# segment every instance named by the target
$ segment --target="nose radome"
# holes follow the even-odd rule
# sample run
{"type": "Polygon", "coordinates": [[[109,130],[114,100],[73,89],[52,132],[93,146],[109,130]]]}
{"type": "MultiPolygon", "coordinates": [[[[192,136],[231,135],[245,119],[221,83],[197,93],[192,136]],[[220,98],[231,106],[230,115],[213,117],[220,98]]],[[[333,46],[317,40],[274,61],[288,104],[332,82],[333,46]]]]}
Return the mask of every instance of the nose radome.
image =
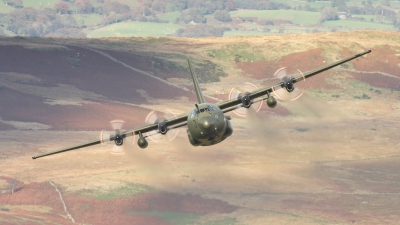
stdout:
{"type": "Polygon", "coordinates": [[[215,121],[216,120],[212,117],[203,117],[199,122],[202,128],[207,129],[208,129],[214,125],[215,121]]]}

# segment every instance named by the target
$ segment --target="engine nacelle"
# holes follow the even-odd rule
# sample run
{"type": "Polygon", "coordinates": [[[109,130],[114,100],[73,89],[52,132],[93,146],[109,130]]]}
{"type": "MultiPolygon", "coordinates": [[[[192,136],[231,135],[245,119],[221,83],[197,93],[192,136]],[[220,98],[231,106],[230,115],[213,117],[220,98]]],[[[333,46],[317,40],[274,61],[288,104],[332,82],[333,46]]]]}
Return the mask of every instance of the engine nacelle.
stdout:
{"type": "Polygon", "coordinates": [[[123,135],[122,135],[119,133],[117,133],[113,138],[115,143],[117,146],[121,146],[123,143],[123,135]]]}
{"type": "Polygon", "coordinates": [[[242,103],[242,106],[246,108],[249,108],[251,106],[251,102],[250,98],[248,94],[244,94],[246,95],[242,95],[241,94],[240,99],[242,103]]]}
{"type": "Polygon", "coordinates": [[[158,125],[158,129],[160,133],[164,135],[165,134],[166,134],[168,130],[167,128],[166,121],[164,120],[162,121],[161,121],[157,123],[158,125]]]}
{"type": "Polygon", "coordinates": [[[293,79],[286,79],[282,82],[284,82],[283,85],[288,92],[292,92],[294,89],[294,84],[292,80],[293,79]]]}

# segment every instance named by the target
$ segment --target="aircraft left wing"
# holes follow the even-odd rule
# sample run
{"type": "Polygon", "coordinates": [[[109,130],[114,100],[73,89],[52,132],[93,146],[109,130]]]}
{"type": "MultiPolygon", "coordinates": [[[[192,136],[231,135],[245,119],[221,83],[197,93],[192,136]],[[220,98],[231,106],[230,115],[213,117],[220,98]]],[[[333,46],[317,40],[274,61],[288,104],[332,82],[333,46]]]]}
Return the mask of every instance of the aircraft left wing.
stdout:
{"type": "Polygon", "coordinates": [[[285,82],[291,82],[292,85],[304,79],[306,79],[320,73],[342,64],[362,56],[371,52],[371,49],[366,51],[347,58],[340,60],[319,68],[305,72],[306,73],[299,74],[293,77],[287,76],[291,78],[285,81],[281,81],[269,86],[260,88],[247,94],[239,95],[237,99],[227,100],[217,103],[218,107],[225,112],[228,112],[235,109],[239,107],[244,107],[247,101],[249,102],[257,98],[263,97],[262,100],[268,98],[273,91],[281,88],[285,88],[285,82]]]}
{"type": "MultiPolygon", "coordinates": [[[[65,152],[82,148],[100,144],[105,140],[98,139],[94,140],[80,144],[78,145],[65,148],[54,151],[41,154],[32,157],[32,159],[35,159],[64,152],[65,152]]],[[[158,130],[159,128],[159,124],[155,123],[154,123],[127,130],[120,133],[123,138],[129,137],[134,135],[138,135],[139,133],[144,134],[150,131],[158,130]]],[[[186,125],[187,121],[187,119],[188,113],[183,113],[185,114],[181,114],[174,118],[172,118],[165,120],[166,125],[168,130],[180,127],[186,125]]],[[[113,141],[113,136],[111,136],[110,139],[104,141],[113,141]]],[[[145,134],[144,137],[148,137],[145,134]]]]}

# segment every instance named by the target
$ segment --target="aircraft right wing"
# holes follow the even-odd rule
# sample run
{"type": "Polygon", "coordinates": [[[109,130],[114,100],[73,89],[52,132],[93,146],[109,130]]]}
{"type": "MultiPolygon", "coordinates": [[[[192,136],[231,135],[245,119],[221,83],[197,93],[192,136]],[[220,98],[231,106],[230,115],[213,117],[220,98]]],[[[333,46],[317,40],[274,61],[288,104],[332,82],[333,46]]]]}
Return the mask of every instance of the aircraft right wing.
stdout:
{"type": "MultiPolygon", "coordinates": [[[[105,140],[97,139],[80,144],[73,146],[61,149],[54,151],[41,154],[33,156],[32,159],[35,159],[64,152],[65,152],[78,149],[95,145],[103,143],[105,141],[114,141],[114,136],[111,136],[109,139],[105,140]]],[[[123,139],[124,138],[129,137],[134,135],[138,135],[139,133],[144,134],[150,131],[158,130],[159,129],[159,125],[158,123],[155,123],[151,124],[145,125],[124,131],[119,133],[123,139]]],[[[168,130],[184,126],[186,126],[188,113],[183,113],[174,118],[172,118],[165,120],[165,123],[168,130]]]]}
{"type": "MultiPolygon", "coordinates": [[[[231,111],[239,107],[246,107],[245,105],[256,98],[263,97],[263,99],[267,99],[273,91],[281,88],[285,88],[285,82],[285,81],[281,81],[272,85],[265,87],[260,88],[247,94],[239,95],[237,99],[227,100],[217,103],[218,107],[225,112],[231,111]]],[[[335,62],[319,68],[312,70],[306,72],[295,76],[286,81],[286,82],[291,82],[294,84],[304,79],[306,79],[320,73],[342,64],[362,56],[371,52],[371,49],[353,56],[335,62]]]]}

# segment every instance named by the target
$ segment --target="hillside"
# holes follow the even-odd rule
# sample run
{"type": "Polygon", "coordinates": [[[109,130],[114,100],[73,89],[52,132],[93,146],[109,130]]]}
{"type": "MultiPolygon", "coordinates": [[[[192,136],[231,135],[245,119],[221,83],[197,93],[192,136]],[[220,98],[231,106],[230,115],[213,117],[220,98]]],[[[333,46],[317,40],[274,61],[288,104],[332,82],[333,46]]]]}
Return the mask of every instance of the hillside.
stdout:
{"type": "Polygon", "coordinates": [[[274,34],[331,32],[359,30],[400,30],[400,2],[383,0],[379,1],[339,0],[314,1],[250,0],[194,0],[164,0],[136,0],[132,1],[124,0],[44,0],[40,1],[26,0],[4,0],[0,12],[0,35],[7,36],[28,36],[86,38],[148,36],[159,37],[174,36],[181,37],[240,36],[274,34]]]}
{"type": "Polygon", "coordinates": [[[133,224],[315,224],[397,224],[399,220],[399,156],[400,64],[400,36],[398,32],[383,31],[346,32],[191,39],[183,38],[133,38],[71,39],[20,37],[0,38],[0,181],[0,223],[5,224],[133,224]],[[187,67],[187,56],[192,60],[203,90],[210,102],[227,99],[232,86],[241,87],[246,81],[260,86],[275,83],[274,72],[284,66],[289,73],[314,69],[325,64],[367,50],[373,50],[370,54],[300,83],[295,87],[304,91],[304,95],[296,101],[279,101],[277,108],[271,109],[264,105],[259,113],[249,112],[250,118],[241,118],[232,113],[233,136],[219,144],[209,147],[194,147],[190,145],[184,128],[180,129],[177,138],[171,143],[164,139],[151,143],[144,151],[129,139],[124,144],[123,154],[111,154],[116,149],[111,145],[105,144],[35,160],[30,159],[32,155],[98,138],[101,130],[111,130],[109,120],[120,119],[125,120],[124,129],[142,125],[149,111],[181,113],[192,109],[196,100],[187,67]]]}
{"type": "MultiPolygon", "coordinates": [[[[183,97],[194,101],[193,95],[187,91],[192,89],[188,79],[186,57],[193,59],[200,80],[205,88],[205,93],[220,99],[225,99],[231,87],[242,81],[249,81],[257,83],[261,80],[272,78],[276,70],[282,67],[287,67],[289,72],[306,71],[370,48],[374,52],[364,59],[355,61],[340,70],[331,70],[301,85],[303,89],[326,90],[335,93],[346,87],[346,83],[333,84],[334,74],[347,74],[349,80],[364,82],[374,88],[383,88],[399,91],[400,64],[397,33],[371,31],[364,32],[309,35],[287,35],[284,40],[279,36],[266,36],[246,38],[203,39],[133,38],[124,39],[72,40],[43,39],[33,38],[17,38],[1,39],[1,63],[2,105],[13,106],[0,108],[0,117],[5,121],[34,122],[55,129],[103,129],[109,120],[117,118],[129,121],[130,126],[140,124],[150,106],[156,102],[177,101],[183,97]],[[214,91],[213,88],[218,86],[218,80],[229,86],[220,87],[214,91]],[[79,121],[69,115],[80,115],[79,121]],[[62,121],[58,118],[70,118],[62,121]],[[135,113],[134,120],[130,118],[135,113]]],[[[342,97],[352,98],[352,92],[342,97]]],[[[4,129],[11,127],[4,125],[4,129]]]]}

